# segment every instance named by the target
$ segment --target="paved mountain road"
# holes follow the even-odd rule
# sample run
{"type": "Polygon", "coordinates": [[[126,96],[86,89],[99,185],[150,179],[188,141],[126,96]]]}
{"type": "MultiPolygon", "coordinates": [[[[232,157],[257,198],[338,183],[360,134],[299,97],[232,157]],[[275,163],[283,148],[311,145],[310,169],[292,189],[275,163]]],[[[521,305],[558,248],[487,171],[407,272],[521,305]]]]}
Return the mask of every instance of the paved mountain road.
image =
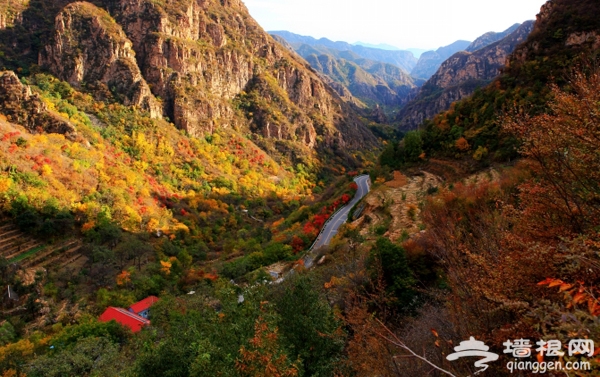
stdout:
{"type": "Polygon", "coordinates": [[[348,215],[353,206],[365,196],[370,191],[370,179],[368,175],[363,175],[355,178],[354,181],[358,184],[358,189],[353,199],[348,203],[330,219],[325,225],[323,230],[319,235],[312,249],[316,250],[321,247],[329,244],[331,240],[337,233],[340,226],[347,221],[348,215]]]}
{"type": "MultiPolygon", "coordinates": [[[[340,226],[347,221],[348,215],[350,211],[370,190],[370,177],[366,175],[355,177],[354,181],[358,184],[358,189],[353,199],[349,202],[331,218],[328,221],[319,235],[316,241],[303,259],[305,268],[310,268],[314,265],[316,256],[318,255],[318,249],[321,247],[329,244],[331,240],[337,233],[340,226]]],[[[276,284],[283,282],[287,276],[294,273],[294,269],[291,269],[286,273],[275,281],[276,284]]],[[[274,276],[278,276],[276,273],[274,276]]]]}

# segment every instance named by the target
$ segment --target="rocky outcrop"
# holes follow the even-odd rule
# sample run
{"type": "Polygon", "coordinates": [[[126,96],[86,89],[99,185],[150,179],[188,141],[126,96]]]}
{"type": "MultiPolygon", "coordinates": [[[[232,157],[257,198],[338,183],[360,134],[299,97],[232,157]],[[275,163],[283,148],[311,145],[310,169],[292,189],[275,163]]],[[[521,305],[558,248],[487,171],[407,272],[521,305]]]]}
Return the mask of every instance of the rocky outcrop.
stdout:
{"type": "Polygon", "coordinates": [[[22,13],[25,9],[28,4],[28,0],[3,0],[0,4],[0,30],[1,30],[13,25],[15,22],[19,22],[22,18],[22,13]]]}
{"type": "Polygon", "coordinates": [[[371,115],[371,119],[372,119],[376,122],[382,124],[387,124],[389,120],[379,105],[376,105],[374,109],[372,110],[371,115]]]}
{"type": "Polygon", "coordinates": [[[67,5],[56,17],[55,32],[51,43],[47,45],[40,55],[39,64],[48,69],[57,77],[68,82],[75,87],[80,87],[87,84],[91,86],[102,84],[126,105],[137,106],[150,112],[152,117],[162,117],[162,111],[161,106],[152,94],[137,65],[131,43],[119,25],[117,25],[107,12],[89,3],[83,2],[78,2],[67,5]]]}
{"type": "Polygon", "coordinates": [[[500,69],[505,67],[508,58],[518,45],[526,40],[534,25],[533,21],[527,21],[520,26],[511,34],[501,40],[483,48],[479,49],[472,53],[465,51],[458,52],[445,61],[438,70],[421,89],[419,95],[400,111],[397,119],[400,123],[400,128],[404,130],[414,129],[426,119],[430,119],[437,114],[448,109],[452,103],[470,95],[479,87],[484,86],[500,74],[500,69]]]}
{"type": "MultiPolygon", "coordinates": [[[[528,74],[520,69],[524,62],[536,60],[543,62],[549,61],[562,63],[542,72],[538,71],[541,75],[554,78],[560,81],[560,76],[564,76],[564,67],[572,67],[572,62],[584,56],[595,55],[600,47],[600,32],[598,28],[597,15],[600,10],[600,2],[571,2],[564,0],[551,0],[544,4],[536,18],[535,26],[527,42],[519,46],[512,55],[509,66],[510,73],[516,76],[528,74]]],[[[578,62],[585,64],[589,62],[578,62]]]]}
{"type": "Polygon", "coordinates": [[[276,42],[252,19],[241,0],[101,0],[90,2],[66,0],[30,0],[36,11],[23,13],[23,19],[17,27],[0,31],[7,47],[0,58],[0,66],[14,67],[15,61],[26,66],[37,62],[45,70],[83,91],[91,93],[99,100],[117,101],[147,110],[155,117],[163,116],[192,136],[203,136],[220,128],[228,127],[248,135],[259,145],[282,156],[311,156],[312,150],[339,150],[342,156],[350,150],[376,146],[377,140],[361,121],[356,112],[345,104],[337,93],[348,94],[343,88],[332,89],[300,58],[276,42]]]}
{"type": "Polygon", "coordinates": [[[527,21],[520,26],[511,34],[499,41],[482,49],[477,50],[473,53],[466,52],[461,52],[457,53],[444,62],[440,68],[436,73],[427,83],[444,89],[472,79],[483,80],[490,80],[496,77],[499,73],[499,69],[505,66],[506,61],[508,57],[516,47],[519,44],[526,40],[533,27],[534,21],[527,21]]]}
{"type": "Polygon", "coordinates": [[[22,125],[31,132],[42,132],[62,134],[73,140],[78,136],[75,127],[67,120],[56,114],[50,113],[47,107],[37,94],[32,94],[31,89],[27,86],[22,84],[15,73],[11,71],[0,72],[0,113],[4,114],[10,122],[22,125]]]}
{"type": "Polygon", "coordinates": [[[219,127],[245,127],[249,119],[251,130],[267,138],[297,142],[314,149],[320,143],[329,147],[335,143],[348,148],[357,148],[374,144],[374,138],[365,127],[346,129],[347,124],[356,125],[354,112],[341,112],[342,102],[334,91],[323,83],[319,76],[262,30],[250,16],[242,2],[237,0],[220,1],[196,0],[168,1],[163,4],[149,0],[118,0],[110,3],[109,10],[132,43],[137,63],[154,94],[163,100],[165,114],[179,127],[196,136],[211,132],[219,127]],[[247,116],[240,117],[239,109],[247,116]]]}
{"type": "Polygon", "coordinates": [[[536,20],[534,28],[533,33],[543,32],[544,29],[547,28],[553,12],[555,7],[555,3],[551,0],[549,0],[541,6],[540,11],[536,16],[536,20]]]}
{"type": "Polygon", "coordinates": [[[593,50],[596,50],[600,48],[600,34],[594,30],[589,32],[576,32],[572,33],[568,36],[564,46],[570,47],[573,46],[581,46],[585,44],[591,44],[593,50]]]}

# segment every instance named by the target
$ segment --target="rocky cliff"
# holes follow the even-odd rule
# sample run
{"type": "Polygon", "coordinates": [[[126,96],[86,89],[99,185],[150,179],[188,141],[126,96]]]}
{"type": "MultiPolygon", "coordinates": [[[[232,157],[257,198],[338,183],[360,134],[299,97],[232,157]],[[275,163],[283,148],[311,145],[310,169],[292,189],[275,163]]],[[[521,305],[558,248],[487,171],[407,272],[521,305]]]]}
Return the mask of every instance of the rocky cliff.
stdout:
{"type": "Polygon", "coordinates": [[[29,67],[30,57],[36,55],[39,66],[60,78],[102,100],[117,101],[146,110],[154,117],[166,116],[177,126],[193,136],[202,136],[220,127],[229,127],[244,133],[253,132],[257,142],[266,148],[273,145],[289,155],[291,150],[324,148],[342,153],[347,150],[374,146],[377,140],[359,120],[355,112],[303,61],[276,42],[252,19],[243,3],[238,0],[167,0],[158,2],[151,0],[101,0],[90,2],[55,0],[44,2],[32,0],[36,5],[26,9],[21,23],[17,22],[14,29],[0,35],[0,43],[4,42],[6,55],[0,58],[0,65],[29,67]]]}
{"type": "Polygon", "coordinates": [[[444,89],[472,79],[485,80],[490,80],[496,77],[499,73],[499,69],[505,66],[507,58],[519,44],[525,41],[533,28],[534,21],[527,21],[522,24],[512,33],[501,40],[490,45],[482,49],[479,49],[472,53],[466,52],[459,52],[455,54],[443,63],[439,70],[431,78],[428,82],[429,85],[433,85],[444,89]]]}
{"type": "Polygon", "coordinates": [[[444,61],[455,53],[463,50],[469,46],[471,42],[459,40],[447,46],[441,47],[434,51],[428,51],[423,53],[415,66],[410,72],[411,75],[416,78],[427,79],[433,75],[444,61]]]}
{"type": "Polygon", "coordinates": [[[27,0],[3,0],[0,4],[0,29],[4,29],[22,20],[22,13],[26,8],[27,0]]]}
{"type": "MultiPolygon", "coordinates": [[[[316,71],[312,66],[308,65],[308,67],[311,71],[319,73],[321,79],[334,90],[343,101],[350,103],[358,107],[364,107],[365,105],[361,101],[354,97],[350,91],[345,86],[334,80],[330,77],[326,75],[321,72],[316,71]]],[[[272,34],[273,39],[291,53],[291,54],[299,59],[305,59],[299,55],[293,47],[287,40],[280,36],[275,34],[272,34]]]]}
{"type": "Polygon", "coordinates": [[[47,107],[37,95],[32,93],[30,88],[20,82],[18,77],[12,72],[8,71],[0,72],[0,113],[6,116],[7,120],[13,123],[19,124],[23,126],[33,133],[43,132],[64,134],[69,139],[75,140],[77,136],[76,129],[68,120],[57,114],[49,111],[47,107]]]}
{"type": "Polygon", "coordinates": [[[445,61],[438,70],[421,89],[418,95],[404,108],[400,111],[396,120],[400,123],[400,129],[405,130],[416,129],[425,119],[429,119],[437,114],[448,109],[452,103],[470,95],[479,87],[484,86],[500,74],[500,69],[504,67],[508,57],[520,43],[526,40],[534,25],[533,20],[524,23],[506,37],[488,46],[472,52],[462,51],[455,54],[445,61]]]}
{"type": "Polygon", "coordinates": [[[106,89],[117,95],[123,104],[138,106],[149,112],[154,117],[162,117],[162,111],[161,106],[152,94],[137,65],[132,45],[119,25],[115,23],[107,12],[89,3],[83,2],[78,2],[67,5],[56,17],[55,30],[52,43],[47,45],[40,54],[39,65],[47,68],[57,77],[79,88],[83,84],[93,87],[104,85],[106,89]]]}

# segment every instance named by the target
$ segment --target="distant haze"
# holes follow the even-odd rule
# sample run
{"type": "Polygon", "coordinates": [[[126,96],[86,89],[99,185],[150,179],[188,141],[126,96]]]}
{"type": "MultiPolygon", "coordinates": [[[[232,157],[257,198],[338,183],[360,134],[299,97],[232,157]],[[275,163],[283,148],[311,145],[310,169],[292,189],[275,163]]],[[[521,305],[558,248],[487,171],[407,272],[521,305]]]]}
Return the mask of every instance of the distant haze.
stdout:
{"type": "Polygon", "coordinates": [[[489,31],[503,31],[514,23],[534,19],[545,0],[507,0],[499,2],[490,2],[478,0],[409,0],[372,0],[368,2],[341,0],[243,0],[252,15],[265,30],[287,30],[298,34],[353,43],[357,41],[372,45],[385,44],[404,49],[433,49],[450,44],[457,40],[472,40],[489,31]]]}

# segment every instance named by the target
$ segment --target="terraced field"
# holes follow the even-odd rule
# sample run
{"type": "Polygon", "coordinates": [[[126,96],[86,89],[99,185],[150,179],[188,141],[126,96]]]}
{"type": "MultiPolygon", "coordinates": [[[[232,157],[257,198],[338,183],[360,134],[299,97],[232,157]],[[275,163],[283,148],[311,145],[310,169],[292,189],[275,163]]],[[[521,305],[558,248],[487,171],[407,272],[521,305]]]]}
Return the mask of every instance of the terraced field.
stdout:
{"type": "Polygon", "coordinates": [[[73,263],[85,257],[77,252],[82,246],[80,241],[76,239],[68,239],[54,243],[46,243],[31,237],[19,229],[12,223],[0,224],[0,257],[4,258],[10,263],[15,263],[24,268],[51,267],[56,267],[61,268],[73,263]]]}

